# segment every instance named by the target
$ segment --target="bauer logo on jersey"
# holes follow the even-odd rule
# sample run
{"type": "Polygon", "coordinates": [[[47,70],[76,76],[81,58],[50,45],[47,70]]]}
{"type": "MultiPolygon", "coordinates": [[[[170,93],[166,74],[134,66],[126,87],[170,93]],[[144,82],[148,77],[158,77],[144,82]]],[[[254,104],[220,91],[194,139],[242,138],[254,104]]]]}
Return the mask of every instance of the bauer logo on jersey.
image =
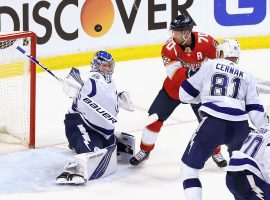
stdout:
{"type": "Polygon", "coordinates": [[[115,124],[117,121],[117,119],[106,111],[106,110],[101,107],[97,104],[93,102],[90,98],[86,97],[84,99],[83,97],[83,102],[84,102],[98,113],[106,120],[112,124],[115,124]]]}
{"type": "Polygon", "coordinates": [[[165,65],[169,64],[171,60],[170,61],[170,57],[169,59],[168,57],[163,55],[162,57],[164,65],[165,65]]]}

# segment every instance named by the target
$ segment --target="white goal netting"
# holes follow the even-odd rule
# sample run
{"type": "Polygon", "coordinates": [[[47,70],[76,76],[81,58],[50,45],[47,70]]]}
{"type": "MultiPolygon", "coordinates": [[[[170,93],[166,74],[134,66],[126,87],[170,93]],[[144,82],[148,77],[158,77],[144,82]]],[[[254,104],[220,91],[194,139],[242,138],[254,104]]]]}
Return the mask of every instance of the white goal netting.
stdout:
{"type": "Polygon", "coordinates": [[[5,39],[4,35],[0,35],[0,142],[7,143],[20,144],[29,145],[30,122],[30,63],[29,59],[19,52],[15,47],[20,46],[26,50],[27,54],[30,54],[31,42],[30,38],[25,38],[5,39]]]}

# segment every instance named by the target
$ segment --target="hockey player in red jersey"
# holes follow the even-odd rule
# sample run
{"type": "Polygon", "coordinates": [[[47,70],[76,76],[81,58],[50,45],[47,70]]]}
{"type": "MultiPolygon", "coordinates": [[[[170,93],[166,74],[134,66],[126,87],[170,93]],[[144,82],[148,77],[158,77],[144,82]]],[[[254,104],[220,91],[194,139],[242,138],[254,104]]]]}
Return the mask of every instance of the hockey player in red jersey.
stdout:
{"type": "MultiPolygon", "coordinates": [[[[202,62],[208,58],[212,59],[216,57],[216,49],[217,41],[207,34],[196,32],[192,32],[194,22],[189,16],[179,15],[170,23],[170,28],[172,36],[163,46],[161,52],[165,68],[166,68],[167,76],[162,87],[148,111],[149,115],[156,113],[159,117],[158,121],[151,124],[144,128],[142,135],[140,148],[142,149],[135,156],[131,158],[130,163],[132,165],[137,165],[148,158],[150,153],[154,148],[155,143],[164,121],[170,116],[175,109],[181,102],[179,99],[179,88],[182,82],[197,72],[200,67],[202,62]]],[[[224,167],[228,164],[220,152],[220,146],[213,152],[212,158],[219,167],[224,167]]],[[[199,122],[201,120],[198,111],[200,104],[190,104],[199,122]]]]}

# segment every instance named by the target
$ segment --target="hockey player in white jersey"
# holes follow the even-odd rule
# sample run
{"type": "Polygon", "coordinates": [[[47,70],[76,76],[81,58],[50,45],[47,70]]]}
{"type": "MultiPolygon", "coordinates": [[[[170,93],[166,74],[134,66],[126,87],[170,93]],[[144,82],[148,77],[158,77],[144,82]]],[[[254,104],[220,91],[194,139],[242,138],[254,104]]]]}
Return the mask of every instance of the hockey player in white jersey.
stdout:
{"type": "Polygon", "coordinates": [[[234,196],[236,200],[270,200],[270,124],[268,123],[253,131],[252,130],[244,142],[242,148],[238,151],[234,151],[230,160],[227,169],[226,183],[228,188],[234,196]]]}
{"type": "MultiPolygon", "coordinates": [[[[127,92],[118,93],[114,82],[112,78],[115,63],[111,55],[105,51],[99,51],[94,56],[91,66],[92,69],[88,75],[86,80],[82,81],[79,70],[73,68],[64,82],[64,92],[74,99],[71,107],[64,120],[66,136],[69,143],[69,147],[77,153],[74,161],[66,165],[63,171],[56,179],[56,183],[61,184],[82,184],[90,180],[105,176],[112,173],[116,170],[117,160],[116,152],[117,148],[117,139],[115,135],[115,125],[117,121],[117,115],[119,110],[119,106],[129,111],[133,111],[134,107],[127,92]]],[[[132,151],[135,141],[133,136],[122,133],[119,138],[120,142],[124,142],[130,150],[131,156],[133,155],[132,151]]],[[[118,148],[119,153],[124,153],[118,148]]]]}
{"type": "Polygon", "coordinates": [[[243,142],[249,133],[249,127],[248,120],[249,118],[255,127],[259,127],[267,122],[267,116],[257,92],[255,78],[237,65],[240,54],[240,47],[238,41],[233,39],[225,39],[217,47],[217,59],[209,60],[202,64],[201,68],[195,75],[183,82],[179,91],[180,101],[187,103],[203,103],[199,110],[200,113],[203,118],[196,131],[193,135],[182,157],[181,173],[185,195],[188,200],[202,200],[202,187],[199,178],[199,171],[203,168],[206,161],[211,155],[215,148],[221,145],[227,145],[230,156],[233,151],[240,149],[243,142]]]}

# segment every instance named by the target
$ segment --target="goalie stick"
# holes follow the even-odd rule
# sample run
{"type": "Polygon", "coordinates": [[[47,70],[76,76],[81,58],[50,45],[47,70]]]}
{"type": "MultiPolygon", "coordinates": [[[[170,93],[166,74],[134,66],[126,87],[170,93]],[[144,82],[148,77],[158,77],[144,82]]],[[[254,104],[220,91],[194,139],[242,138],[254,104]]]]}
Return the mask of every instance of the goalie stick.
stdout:
{"type": "MultiPolygon", "coordinates": [[[[117,119],[114,115],[109,112],[102,106],[89,97],[87,97],[87,104],[89,105],[88,107],[94,110],[97,110],[93,107],[99,108],[107,113],[112,117],[114,117],[113,121],[112,118],[105,118],[102,112],[95,112],[98,114],[105,120],[115,126],[115,123],[117,123],[117,119]]],[[[57,79],[63,86],[64,82],[61,78],[56,75],[47,67],[42,64],[34,57],[32,55],[28,55],[24,49],[19,46],[17,46],[16,49],[27,57],[33,62],[40,66],[42,68],[52,76],[56,79],[57,79]]],[[[136,128],[139,126],[146,126],[158,120],[157,114],[153,114],[143,121],[145,122],[143,123],[140,122],[139,125],[136,123],[135,128],[136,128]]],[[[79,83],[83,86],[83,82],[80,75],[80,71],[78,69],[74,68],[72,68],[69,74],[71,76],[79,83]]]]}
{"type": "Polygon", "coordinates": [[[43,65],[35,58],[31,55],[28,55],[26,51],[19,46],[18,46],[15,48],[27,57],[33,62],[40,66],[42,68],[50,74],[55,78],[62,83],[63,83],[63,80],[55,75],[52,71],[43,65]]]}
{"type": "MultiPolygon", "coordinates": [[[[106,109],[102,106],[89,97],[88,96],[84,98],[83,102],[87,104],[89,108],[90,108],[96,111],[97,115],[98,114],[105,120],[114,126],[116,125],[113,125],[117,122],[117,118],[106,109]],[[103,113],[108,113],[106,114],[110,115],[110,118],[105,117],[103,113]],[[104,111],[105,112],[98,112],[97,108],[104,111]]],[[[28,55],[24,49],[23,49],[19,46],[17,46],[16,49],[30,59],[30,60],[38,65],[51,75],[56,79],[57,79],[63,86],[64,82],[61,78],[56,75],[47,67],[41,64],[36,58],[31,55],[28,55]]],[[[83,83],[83,81],[82,81],[78,70],[74,68],[72,68],[71,72],[68,74],[71,76],[82,85],[83,83]]]]}

